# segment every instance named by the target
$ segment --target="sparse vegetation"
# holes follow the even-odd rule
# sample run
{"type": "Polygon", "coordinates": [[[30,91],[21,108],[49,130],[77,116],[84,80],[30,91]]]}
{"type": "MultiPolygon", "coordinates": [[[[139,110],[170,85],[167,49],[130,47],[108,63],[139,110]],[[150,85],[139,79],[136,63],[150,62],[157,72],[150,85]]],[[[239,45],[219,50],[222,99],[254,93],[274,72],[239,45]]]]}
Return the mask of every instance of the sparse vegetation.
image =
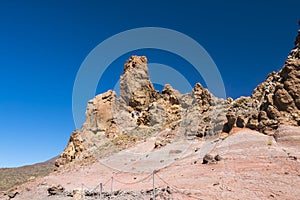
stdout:
{"type": "Polygon", "coordinates": [[[5,191],[11,188],[24,183],[30,181],[34,180],[35,178],[42,177],[46,176],[53,171],[55,167],[54,165],[54,161],[50,159],[50,161],[33,165],[20,167],[16,168],[0,168],[0,191],[5,191]]]}

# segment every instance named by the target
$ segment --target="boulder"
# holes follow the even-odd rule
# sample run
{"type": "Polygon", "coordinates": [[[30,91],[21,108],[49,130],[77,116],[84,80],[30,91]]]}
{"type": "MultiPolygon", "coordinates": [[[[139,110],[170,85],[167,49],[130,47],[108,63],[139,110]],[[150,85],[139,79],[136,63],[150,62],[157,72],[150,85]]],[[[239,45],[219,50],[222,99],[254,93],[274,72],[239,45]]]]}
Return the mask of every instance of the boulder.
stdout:
{"type": "Polygon", "coordinates": [[[207,154],[203,157],[203,161],[202,164],[217,164],[217,162],[222,160],[221,156],[219,154],[213,155],[215,154],[207,154]]]}
{"type": "Polygon", "coordinates": [[[48,193],[49,196],[58,195],[62,195],[64,193],[65,189],[60,185],[55,185],[51,186],[51,187],[47,189],[48,193]]]}

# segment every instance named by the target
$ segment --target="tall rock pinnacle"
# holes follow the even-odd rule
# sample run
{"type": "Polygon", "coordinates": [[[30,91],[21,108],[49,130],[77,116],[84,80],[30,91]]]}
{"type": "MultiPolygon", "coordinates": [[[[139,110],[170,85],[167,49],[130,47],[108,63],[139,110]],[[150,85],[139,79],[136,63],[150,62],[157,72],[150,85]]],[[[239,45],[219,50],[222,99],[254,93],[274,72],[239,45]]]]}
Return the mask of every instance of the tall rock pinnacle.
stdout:
{"type": "Polygon", "coordinates": [[[144,56],[131,56],[126,62],[124,66],[124,71],[120,78],[120,95],[121,99],[125,101],[126,104],[134,108],[139,111],[144,110],[148,108],[150,103],[156,98],[157,93],[154,89],[153,85],[149,77],[148,73],[147,58],[144,56]]]}

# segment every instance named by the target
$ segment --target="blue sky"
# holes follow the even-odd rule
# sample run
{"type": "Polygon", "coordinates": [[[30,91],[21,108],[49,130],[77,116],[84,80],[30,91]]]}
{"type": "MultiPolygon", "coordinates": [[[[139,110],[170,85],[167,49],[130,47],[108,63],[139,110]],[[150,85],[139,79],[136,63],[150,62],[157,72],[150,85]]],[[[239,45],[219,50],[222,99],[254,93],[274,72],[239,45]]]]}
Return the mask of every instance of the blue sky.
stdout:
{"type": "MultiPolygon", "coordinates": [[[[64,148],[67,143],[70,133],[75,129],[72,113],[72,90],[77,71],[89,52],[101,42],[113,35],[129,29],[149,26],[169,28],[183,33],[191,37],[204,47],[216,63],[224,81],[227,95],[235,98],[242,95],[250,95],[253,89],[266,78],[267,74],[280,69],[293,44],[298,28],[297,23],[300,18],[300,1],[179,1],[175,2],[154,0],[150,1],[60,1],[56,0],[34,1],[19,1],[1,0],[0,5],[0,153],[0,167],[12,167],[44,161],[59,154],[64,148]]],[[[122,74],[123,65],[130,53],[120,57],[109,67],[98,88],[97,94],[113,87],[114,81],[122,74]]],[[[131,53],[145,54],[151,62],[163,63],[170,66],[189,65],[168,52],[146,50],[131,53]]],[[[185,74],[195,81],[193,74],[185,74]]]]}

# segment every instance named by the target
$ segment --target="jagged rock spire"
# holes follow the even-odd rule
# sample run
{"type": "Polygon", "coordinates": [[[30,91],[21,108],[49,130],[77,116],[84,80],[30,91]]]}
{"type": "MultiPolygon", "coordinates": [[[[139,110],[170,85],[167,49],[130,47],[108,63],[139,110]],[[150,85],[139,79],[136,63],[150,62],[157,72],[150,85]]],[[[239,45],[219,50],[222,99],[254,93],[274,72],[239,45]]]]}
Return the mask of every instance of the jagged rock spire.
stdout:
{"type": "Polygon", "coordinates": [[[148,74],[147,58],[144,56],[131,56],[124,65],[124,71],[120,78],[120,96],[122,100],[124,100],[127,105],[134,107],[141,111],[149,107],[150,102],[151,104],[151,99],[155,98],[156,92],[148,74]]]}

